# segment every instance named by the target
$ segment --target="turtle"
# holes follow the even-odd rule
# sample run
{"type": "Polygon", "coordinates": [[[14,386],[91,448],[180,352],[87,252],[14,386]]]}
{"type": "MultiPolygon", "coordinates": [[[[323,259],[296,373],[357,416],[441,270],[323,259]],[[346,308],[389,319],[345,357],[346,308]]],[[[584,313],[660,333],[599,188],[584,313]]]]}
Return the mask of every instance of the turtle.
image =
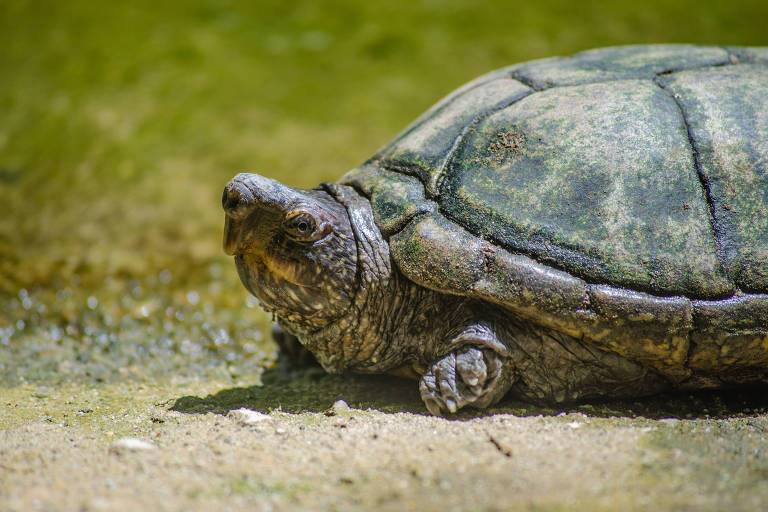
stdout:
{"type": "Polygon", "coordinates": [[[387,373],[414,378],[428,412],[442,416],[467,407],[486,408],[508,394],[522,401],[557,404],[604,397],[646,396],[667,390],[712,388],[768,382],[768,48],[679,45],[637,45],[589,50],[569,56],[530,61],[487,73],[448,95],[362,164],[333,181],[305,191],[253,173],[238,173],[225,187],[222,202],[225,213],[224,250],[233,257],[241,281],[281,328],[280,338],[309,350],[327,372],[387,373]]]}

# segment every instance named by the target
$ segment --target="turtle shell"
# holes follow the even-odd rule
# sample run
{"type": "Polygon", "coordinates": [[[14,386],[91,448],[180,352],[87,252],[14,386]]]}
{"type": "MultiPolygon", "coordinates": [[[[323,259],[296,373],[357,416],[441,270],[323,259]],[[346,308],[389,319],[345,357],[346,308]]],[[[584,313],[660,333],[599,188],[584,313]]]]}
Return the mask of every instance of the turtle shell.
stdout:
{"type": "Polygon", "coordinates": [[[400,271],[415,283],[446,293],[464,295],[498,304],[520,315],[648,365],[674,379],[683,380],[694,372],[718,374],[723,368],[768,367],[768,48],[732,48],[668,45],[607,48],[520,64],[486,74],[440,101],[367,162],[341,179],[370,199],[376,223],[390,244],[392,257],[400,271]]]}

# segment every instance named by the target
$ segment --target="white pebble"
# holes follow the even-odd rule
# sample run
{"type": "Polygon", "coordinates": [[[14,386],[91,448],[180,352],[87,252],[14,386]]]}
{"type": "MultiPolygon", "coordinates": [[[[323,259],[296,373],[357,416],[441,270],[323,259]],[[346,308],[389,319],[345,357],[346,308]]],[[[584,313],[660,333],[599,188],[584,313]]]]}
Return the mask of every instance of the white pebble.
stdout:
{"type": "Polygon", "coordinates": [[[113,445],[113,448],[121,450],[136,451],[147,451],[156,449],[155,445],[150,442],[141,439],[135,438],[126,437],[116,440],[113,445]]]}
{"type": "Polygon", "coordinates": [[[241,408],[236,410],[232,410],[228,412],[227,417],[244,426],[254,425],[267,420],[271,420],[270,416],[260,412],[245,408],[241,408]]]}
{"type": "Polygon", "coordinates": [[[335,401],[331,408],[333,412],[338,413],[342,411],[346,411],[350,410],[350,409],[349,405],[342,399],[338,399],[340,400],[335,401]]]}

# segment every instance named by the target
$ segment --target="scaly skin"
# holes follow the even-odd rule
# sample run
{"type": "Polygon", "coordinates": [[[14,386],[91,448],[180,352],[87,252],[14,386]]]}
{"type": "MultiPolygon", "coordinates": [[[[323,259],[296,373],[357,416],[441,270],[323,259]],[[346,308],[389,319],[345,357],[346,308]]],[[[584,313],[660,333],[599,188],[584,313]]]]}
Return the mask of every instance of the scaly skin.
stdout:
{"type": "Polygon", "coordinates": [[[276,318],[285,332],[281,335],[285,344],[291,335],[312,352],[328,372],[397,373],[418,376],[421,395],[428,410],[434,414],[453,413],[466,406],[483,408],[498,402],[510,389],[521,399],[543,402],[559,402],[594,396],[654,393],[670,385],[657,375],[617,355],[600,351],[564,334],[527,322],[496,306],[459,296],[443,294],[418,286],[402,276],[390,259],[389,247],[376,226],[368,201],[348,187],[324,183],[323,190],[299,191],[256,175],[241,174],[228,184],[222,201],[228,218],[225,230],[225,250],[234,256],[242,282],[276,318]],[[296,226],[297,214],[307,225],[296,226]]]}

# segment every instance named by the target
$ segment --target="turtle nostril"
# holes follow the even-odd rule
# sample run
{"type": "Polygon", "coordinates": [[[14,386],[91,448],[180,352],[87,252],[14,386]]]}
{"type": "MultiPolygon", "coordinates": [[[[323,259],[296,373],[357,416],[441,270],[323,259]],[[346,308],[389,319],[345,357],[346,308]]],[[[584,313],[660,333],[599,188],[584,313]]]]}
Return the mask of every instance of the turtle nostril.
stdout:
{"type": "Polygon", "coordinates": [[[235,214],[237,210],[241,203],[241,198],[239,194],[235,191],[225,191],[225,193],[222,201],[223,207],[227,213],[235,214]]]}
{"type": "Polygon", "coordinates": [[[222,206],[227,215],[235,219],[239,219],[243,217],[247,214],[249,207],[253,202],[253,196],[242,183],[231,181],[225,188],[222,197],[222,206]]]}

